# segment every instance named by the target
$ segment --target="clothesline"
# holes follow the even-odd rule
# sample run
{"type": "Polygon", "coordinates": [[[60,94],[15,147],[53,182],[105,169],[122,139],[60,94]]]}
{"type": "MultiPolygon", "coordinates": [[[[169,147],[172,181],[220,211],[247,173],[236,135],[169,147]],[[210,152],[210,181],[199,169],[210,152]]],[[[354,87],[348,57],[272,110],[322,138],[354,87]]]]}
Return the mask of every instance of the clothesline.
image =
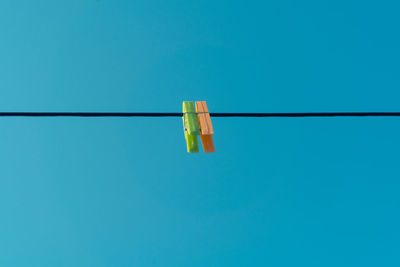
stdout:
{"type": "MultiPolygon", "coordinates": [[[[158,112],[0,112],[0,117],[182,117],[184,113],[158,112]]],[[[209,113],[211,117],[400,117],[400,112],[301,112],[299,113],[209,113]]]]}

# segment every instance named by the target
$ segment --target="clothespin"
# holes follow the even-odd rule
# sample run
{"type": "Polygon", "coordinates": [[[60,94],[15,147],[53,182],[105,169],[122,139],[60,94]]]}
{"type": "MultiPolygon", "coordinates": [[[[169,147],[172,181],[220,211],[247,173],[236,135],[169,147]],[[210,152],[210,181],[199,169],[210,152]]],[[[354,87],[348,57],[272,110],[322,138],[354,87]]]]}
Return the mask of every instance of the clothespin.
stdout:
{"type": "Polygon", "coordinates": [[[213,141],[212,136],[214,133],[211,121],[211,119],[206,102],[207,101],[197,101],[196,104],[196,110],[200,127],[200,137],[202,144],[204,152],[207,153],[215,152],[215,149],[213,141]]]}
{"type": "Polygon", "coordinates": [[[194,103],[191,101],[184,101],[183,104],[183,118],[184,132],[187,145],[187,151],[190,153],[197,153],[199,152],[198,141],[197,137],[200,133],[200,128],[198,122],[197,116],[196,116],[194,103]]]}

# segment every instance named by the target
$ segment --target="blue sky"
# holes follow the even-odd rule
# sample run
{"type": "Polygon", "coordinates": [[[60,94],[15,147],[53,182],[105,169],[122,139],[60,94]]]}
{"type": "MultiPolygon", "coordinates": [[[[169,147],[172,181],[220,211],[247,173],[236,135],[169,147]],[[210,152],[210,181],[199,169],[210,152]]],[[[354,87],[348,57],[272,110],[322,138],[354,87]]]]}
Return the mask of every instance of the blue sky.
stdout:
{"type": "MultiPolygon", "coordinates": [[[[395,118],[213,118],[216,154],[186,154],[181,118],[0,118],[0,266],[97,266],[399,266],[399,185],[400,120],[395,118]]],[[[293,1],[129,1],[117,0],[21,1],[2,0],[0,4],[0,111],[62,111],[181,112],[182,100],[207,100],[210,112],[400,111],[400,70],[399,3],[395,1],[293,1]]]]}

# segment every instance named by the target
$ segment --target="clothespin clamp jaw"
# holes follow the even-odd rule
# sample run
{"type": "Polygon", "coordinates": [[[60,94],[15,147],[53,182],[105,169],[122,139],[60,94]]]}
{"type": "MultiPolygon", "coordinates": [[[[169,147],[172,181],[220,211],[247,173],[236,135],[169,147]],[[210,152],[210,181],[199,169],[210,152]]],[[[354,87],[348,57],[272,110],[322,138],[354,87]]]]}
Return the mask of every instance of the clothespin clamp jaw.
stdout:
{"type": "Polygon", "coordinates": [[[183,123],[185,138],[187,145],[187,151],[190,153],[197,153],[199,152],[198,141],[197,137],[200,133],[200,129],[196,115],[194,103],[191,101],[184,101],[183,104],[183,123]]]}

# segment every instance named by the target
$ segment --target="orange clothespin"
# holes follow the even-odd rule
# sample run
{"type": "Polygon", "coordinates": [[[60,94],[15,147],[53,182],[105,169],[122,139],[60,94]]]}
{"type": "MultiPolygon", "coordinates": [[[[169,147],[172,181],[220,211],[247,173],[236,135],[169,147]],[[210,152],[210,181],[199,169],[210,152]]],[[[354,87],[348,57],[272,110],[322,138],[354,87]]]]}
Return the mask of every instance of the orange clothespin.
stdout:
{"type": "Polygon", "coordinates": [[[212,136],[214,133],[210,115],[208,109],[206,102],[207,101],[196,101],[196,110],[199,122],[200,128],[200,137],[202,144],[204,152],[207,153],[215,152],[215,149],[213,141],[212,136]]]}

